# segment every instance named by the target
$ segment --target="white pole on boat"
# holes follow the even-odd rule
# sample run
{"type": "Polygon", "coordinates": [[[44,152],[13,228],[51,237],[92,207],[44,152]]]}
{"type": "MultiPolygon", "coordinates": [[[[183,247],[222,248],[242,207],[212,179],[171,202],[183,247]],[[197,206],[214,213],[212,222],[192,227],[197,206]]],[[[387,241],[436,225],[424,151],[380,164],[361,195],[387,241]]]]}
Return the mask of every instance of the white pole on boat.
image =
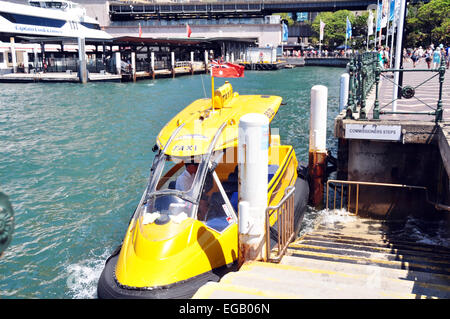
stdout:
{"type": "Polygon", "coordinates": [[[327,106],[328,88],[321,85],[316,85],[311,88],[311,96],[309,149],[309,173],[311,177],[310,186],[310,201],[311,205],[317,208],[321,208],[323,205],[324,178],[326,171],[326,165],[327,153],[326,144],[327,122],[327,106]]]}
{"type": "Polygon", "coordinates": [[[267,117],[261,114],[250,113],[241,117],[239,124],[238,151],[239,179],[239,252],[238,256],[240,265],[249,260],[265,260],[267,256],[265,256],[265,228],[267,201],[268,169],[269,121],[267,117]]]}
{"type": "MultiPolygon", "coordinates": [[[[400,64],[402,57],[402,49],[401,51],[402,46],[403,34],[404,20],[405,12],[406,0],[400,0],[400,14],[398,22],[397,31],[396,41],[395,56],[395,64],[394,69],[400,69],[400,64]]],[[[394,72],[393,96],[392,109],[393,113],[397,111],[397,98],[399,78],[400,72],[394,72]]]]}
{"type": "Polygon", "coordinates": [[[341,76],[340,81],[340,92],[339,109],[339,113],[343,111],[346,107],[348,102],[349,86],[349,74],[344,72],[341,76]]]}
{"type": "Polygon", "coordinates": [[[87,70],[86,57],[85,38],[83,37],[79,37],[78,40],[78,46],[79,62],[78,75],[80,82],[84,84],[87,83],[87,70]]]}

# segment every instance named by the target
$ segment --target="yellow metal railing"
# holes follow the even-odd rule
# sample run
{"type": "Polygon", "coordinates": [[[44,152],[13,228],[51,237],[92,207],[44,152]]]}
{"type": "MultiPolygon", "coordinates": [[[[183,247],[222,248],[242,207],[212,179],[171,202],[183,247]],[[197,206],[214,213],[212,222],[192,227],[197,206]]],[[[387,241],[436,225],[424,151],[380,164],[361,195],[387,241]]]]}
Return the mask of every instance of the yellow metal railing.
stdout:
{"type": "Polygon", "coordinates": [[[334,183],[334,190],[333,209],[336,209],[336,198],[338,193],[338,189],[337,184],[340,184],[340,209],[344,209],[344,185],[348,185],[347,198],[347,205],[346,209],[350,212],[351,194],[351,188],[354,184],[356,187],[355,210],[354,215],[358,215],[360,189],[360,185],[369,186],[394,187],[399,188],[424,190],[426,194],[426,199],[429,203],[428,197],[427,188],[422,186],[409,185],[401,184],[383,183],[373,182],[351,181],[339,180],[327,180],[326,201],[326,210],[329,210],[329,195],[330,183],[334,183]]]}
{"type": "Polygon", "coordinates": [[[295,235],[294,222],[294,202],[295,186],[289,186],[285,191],[285,195],[278,205],[266,207],[266,253],[267,261],[274,262],[279,262],[285,253],[289,243],[293,240],[295,235]],[[276,226],[277,248],[275,253],[276,257],[272,257],[271,252],[271,241],[270,216],[275,213],[277,213],[277,228],[276,226]]]}

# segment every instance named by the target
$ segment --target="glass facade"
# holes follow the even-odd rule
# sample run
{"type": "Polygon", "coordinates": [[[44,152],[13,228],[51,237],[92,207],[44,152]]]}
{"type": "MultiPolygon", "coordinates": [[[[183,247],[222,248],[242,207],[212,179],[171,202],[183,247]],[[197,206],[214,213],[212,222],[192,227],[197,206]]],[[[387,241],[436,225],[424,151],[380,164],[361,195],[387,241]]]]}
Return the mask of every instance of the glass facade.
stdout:
{"type": "Polygon", "coordinates": [[[0,12],[0,16],[4,18],[13,23],[20,24],[39,26],[48,27],[60,28],[67,22],[64,20],[50,18],[46,18],[34,16],[12,13],[0,12]]]}
{"type": "MultiPolygon", "coordinates": [[[[190,26],[197,25],[222,25],[233,24],[237,25],[242,24],[265,24],[265,18],[220,18],[218,19],[194,19],[172,20],[147,20],[139,21],[142,27],[145,26],[173,26],[189,24],[190,26]]],[[[134,21],[111,21],[111,26],[136,26],[138,22],[134,21]]]]}

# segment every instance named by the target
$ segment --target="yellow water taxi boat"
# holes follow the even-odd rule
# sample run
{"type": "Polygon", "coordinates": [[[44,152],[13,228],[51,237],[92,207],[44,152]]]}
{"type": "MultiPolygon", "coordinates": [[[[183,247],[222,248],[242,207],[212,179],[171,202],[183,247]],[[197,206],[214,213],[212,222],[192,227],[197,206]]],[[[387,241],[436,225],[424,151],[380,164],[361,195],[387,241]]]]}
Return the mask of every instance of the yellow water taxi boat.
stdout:
{"type": "MultiPolygon", "coordinates": [[[[239,119],[245,114],[258,113],[266,115],[271,122],[281,105],[282,97],[265,95],[239,95],[228,82],[214,91],[214,102],[207,98],[194,101],[166,124],[158,135],[154,149],[156,153],[147,187],[133,215],[121,246],[108,258],[98,284],[98,298],[187,298],[192,296],[199,287],[209,281],[218,281],[226,272],[237,269],[238,251],[238,165],[237,156],[239,119]]],[[[280,202],[289,186],[295,186],[295,228],[298,233],[306,206],[309,191],[307,182],[298,176],[298,164],[293,147],[289,145],[280,145],[280,136],[270,134],[267,205],[273,206],[280,202]]],[[[277,214],[273,214],[269,222],[272,227],[277,223],[277,214]]]]}

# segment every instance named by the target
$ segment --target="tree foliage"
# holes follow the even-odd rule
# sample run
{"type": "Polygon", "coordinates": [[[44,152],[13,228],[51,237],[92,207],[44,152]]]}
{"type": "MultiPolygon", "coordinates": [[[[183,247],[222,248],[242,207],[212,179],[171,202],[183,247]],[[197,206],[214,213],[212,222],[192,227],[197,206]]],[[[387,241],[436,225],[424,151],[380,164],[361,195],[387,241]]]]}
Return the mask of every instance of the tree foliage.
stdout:
{"type": "Polygon", "coordinates": [[[279,15],[281,18],[281,20],[285,20],[286,21],[288,26],[291,26],[295,24],[295,22],[292,18],[289,13],[275,13],[272,15],[279,15]]]}
{"type": "MultiPolygon", "coordinates": [[[[444,45],[450,43],[450,0],[430,0],[427,4],[421,2],[413,4],[408,2],[408,14],[406,18],[405,25],[406,43],[408,47],[428,46],[432,43],[437,44],[443,43],[444,45]]],[[[324,47],[334,48],[345,43],[346,25],[346,21],[347,15],[352,25],[352,40],[347,44],[356,49],[362,49],[366,47],[367,35],[367,29],[368,11],[364,12],[360,15],[356,15],[352,12],[347,10],[341,10],[334,12],[323,12],[319,13],[313,22],[309,22],[315,35],[311,38],[311,44],[316,45],[319,43],[320,19],[325,23],[324,36],[322,43],[324,47]]],[[[292,25],[296,23],[286,14],[279,14],[292,25]]],[[[386,36],[386,28],[383,28],[382,33],[386,36]]],[[[375,36],[371,36],[371,42],[375,36]]]]}
{"type": "Polygon", "coordinates": [[[445,44],[450,42],[450,0],[432,0],[426,4],[420,3],[408,6],[408,15],[406,19],[406,40],[407,46],[414,47],[421,45],[423,46],[427,46],[433,43],[437,44],[441,43],[445,44]]]}
{"type": "Polygon", "coordinates": [[[346,18],[348,17],[350,22],[352,25],[352,38],[348,40],[348,45],[356,49],[360,49],[365,47],[367,32],[367,26],[368,12],[364,12],[360,15],[356,15],[352,12],[347,10],[341,10],[334,12],[325,12],[319,13],[311,25],[312,30],[316,33],[312,40],[313,45],[319,43],[320,21],[321,20],[325,23],[324,34],[324,38],[322,43],[325,47],[334,48],[345,43],[346,29],[346,18]]]}
{"type": "Polygon", "coordinates": [[[337,46],[344,44],[345,40],[346,28],[346,21],[347,15],[353,25],[355,18],[354,13],[348,10],[340,10],[333,13],[331,12],[325,12],[319,13],[311,25],[312,29],[317,35],[313,38],[313,43],[319,43],[320,27],[320,19],[325,23],[324,31],[324,35],[322,44],[326,46],[332,47],[337,46]]]}

